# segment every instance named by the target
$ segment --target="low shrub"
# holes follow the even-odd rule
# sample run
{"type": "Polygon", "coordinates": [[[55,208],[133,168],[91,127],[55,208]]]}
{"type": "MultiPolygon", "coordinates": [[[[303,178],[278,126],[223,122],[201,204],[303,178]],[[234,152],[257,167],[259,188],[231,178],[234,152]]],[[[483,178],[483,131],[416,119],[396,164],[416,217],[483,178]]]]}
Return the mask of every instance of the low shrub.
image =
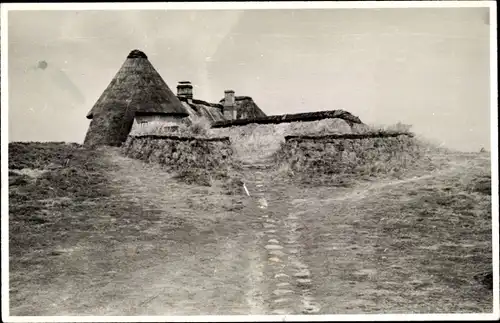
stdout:
{"type": "Polygon", "coordinates": [[[473,178],[469,183],[468,185],[468,189],[470,192],[474,192],[486,195],[490,195],[492,194],[491,187],[491,175],[483,174],[473,178]]]}
{"type": "Polygon", "coordinates": [[[231,176],[225,180],[222,186],[224,190],[227,195],[241,195],[245,194],[243,186],[244,182],[240,176],[231,176]]]}
{"type": "Polygon", "coordinates": [[[194,168],[196,169],[188,169],[180,170],[173,178],[181,182],[188,184],[193,184],[203,186],[212,186],[214,181],[212,174],[208,171],[204,169],[194,168]]]}
{"type": "Polygon", "coordinates": [[[27,168],[34,169],[45,169],[49,164],[64,165],[73,160],[78,162],[80,158],[78,152],[85,148],[80,145],[75,143],[53,142],[11,142],[8,147],[8,161],[9,169],[14,170],[18,170],[27,168]]]}

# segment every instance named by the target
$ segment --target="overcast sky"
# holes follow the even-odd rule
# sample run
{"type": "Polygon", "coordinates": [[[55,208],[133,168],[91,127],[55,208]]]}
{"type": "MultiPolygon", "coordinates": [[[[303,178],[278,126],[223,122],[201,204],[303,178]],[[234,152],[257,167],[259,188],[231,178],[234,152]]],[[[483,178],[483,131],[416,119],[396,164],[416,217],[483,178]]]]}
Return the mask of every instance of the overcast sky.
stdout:
{"type": "Polygon", "coordinates": [[[49,140],[82,142],[89,123],[85,116],[112,79],[132,49],[145,51],[153,65],[175,93],[178,80],[193,81],[195,98],[218,102],[225,89],[234,89],[237,95],[250,95],[267,115],[321,110],[344,109],[360,117],[363,122],[370,124],[391,124],[399,121],[413,125],[413,131],[457,149],[476,151],[490,144],[489,28],[487,8],[450,8],[412,9],[251,10],[239,11],[24,11],[10,12],[8,17],[9,49],[10,141],[42,141],[49,140]],[[48,64],[37,65],[42,60],[48,64]]]}

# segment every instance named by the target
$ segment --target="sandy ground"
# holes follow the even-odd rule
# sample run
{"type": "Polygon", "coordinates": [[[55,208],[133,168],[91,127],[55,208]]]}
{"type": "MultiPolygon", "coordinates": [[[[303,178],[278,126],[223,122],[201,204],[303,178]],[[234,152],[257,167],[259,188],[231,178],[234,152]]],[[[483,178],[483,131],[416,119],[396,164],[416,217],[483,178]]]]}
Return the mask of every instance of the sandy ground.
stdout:
{"type": "MultiPolygon", "coordinates": [[[[115,150],[107,154],[106,161],[120,166],[110,174],[118,197],[140,205],[146,222],[141,240],[131,236],[126,242],[103,244],[101,237],[70,246],[57,260],[57,266],[65,269],[65,274],[48,284],[24,286],[15,304],[11,304],[11,315],[213,315],[288,314],[316,313],[320,314],[387,313],[491,312],[491,293],[472,285],[464,283],[458,287],[422,269],[422,260],[429,259],[429,251],[440,245],[404,247],[390,243],[391,232],[377,226],[381,215],[370,212],[370,207],[377,202],[377,194],[391,187],[397,191],[426,181],[456,171],[465,171],[469,165],[465,158],[440,173],[396,182],[390,181],[351,188],[326,188],[306,189],[278,182],[258,165],[247,165],[243,176],[250,195],[236,199],[216,193],[214,188],[187,188],[171,179],[171,175],[154,166],[120,156],[115,150]],[[231,208],[239,202],[242,208],[231,208]]],[[[485,241],[462,241],[455,242],[472,250],[485,241]]],[[[124,232],[106,232],[109,236],[124,232]]]]}

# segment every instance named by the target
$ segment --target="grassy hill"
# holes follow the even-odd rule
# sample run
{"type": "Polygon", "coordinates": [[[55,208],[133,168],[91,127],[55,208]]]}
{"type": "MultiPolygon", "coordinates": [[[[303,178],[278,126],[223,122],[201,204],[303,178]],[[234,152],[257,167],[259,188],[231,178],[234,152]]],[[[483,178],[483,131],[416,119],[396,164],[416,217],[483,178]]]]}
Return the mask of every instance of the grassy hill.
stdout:
{"type": "MultiPolygon", "coordinates": [[[[393,176],[352,181],[343,187],[323,181],[321,187],[295,178],[281,169],[258,170],[236,167],[229,180],[212,182],[204,186],[188,182],[156,165],[124,157],[117,148],[86,149],[76,144],[56,143],[10,143],[9,148],[9,193],[10,303],[12,315],[124,315],[265,314],[278,305],[277,290],[290,290],[290,295],[303,295],[305,288],[299,284],[277,288],[276,268],[292,269],[291,247],[287,246],[282,251],[289,254],[274,264],[265,249],[271,240],[293,243],[297,259],[308,265],[311,277],[306,291],[315,295],[322,314],[371,313],[411,313],[492,312],[492,292],[476,278],[478,274],[491,271],[491,183],[489,154],[433,153],[430,157],[435,167],[418,169],[397,178],[393,176]],[[259,208],[258,190],[267,199],[267,209],[259,208]],[[244,193],[242,182],[246,183],[250,196],[244,193]]],[[[288,311],[299,311],[298,303],[290,296],[288,311]]]]}

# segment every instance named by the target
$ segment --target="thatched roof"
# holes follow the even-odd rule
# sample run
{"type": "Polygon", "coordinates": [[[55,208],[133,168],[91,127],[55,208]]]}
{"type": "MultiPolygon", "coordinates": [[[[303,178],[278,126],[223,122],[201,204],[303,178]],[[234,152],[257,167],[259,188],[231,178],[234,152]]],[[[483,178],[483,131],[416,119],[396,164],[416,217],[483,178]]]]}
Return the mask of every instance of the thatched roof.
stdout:
{"type": "Polygon", "coordinates": [[[204,118],[212,123],[221,121],[225,120],[222,112],[223,106],[219,104],[210,103],[202,100],[195,99],[189,100],[182,97],[178,97],[190,115],[193,120],[200,118],[204,118]]]}
{"type": "Polygon", "coordinates": [[[255,118],[256,119],[244,119],[230,120],[217,122],[212,125],[213,128],[221,128],[235,126],[241,126],[253,123],[260,124],[274,124],[296,122],[302,121],[303,122],[316,121],[324,119],[332,119],[337,118],[345,120],[352,128],[352,124],[362,124],[361,120],[357,117],[346,111],[342,110],[331,110],[329,111],[322,111],[306,113],[290,114],[278,115],[255,118]]]}
{"type": "Polygon", "coordinates": [[[138,50],[132,50],[124,63],[87,116],[88,119],[92,119],[84,143],[88,145],[121,145],[126,139],[130,131],[136,115],[148,115],[155,114],[177,116],[181,118],[189,115],[185,108],[177,97],[171,90],[151,64],[144,53],[138,50]]]}
{"type": "Polygon", "coordinates": [[[159,114],[168,115],[187,116],[188,114],[177,97],[171,90],[149,61],[146,55],[142,51],[136,50],[132,50],[122,66],[91,110],[87,115],[87,118],[91,119],[96,115],[100,113],[106,114],[111,110],[116,108],[116,104],[122,105],[126,105],[128,109],[134,110],[135,114],[159,114]]]}
{"type": "MultiPolygon", "coordinates": [[[[266,117],[266,115],[256,104],[251,97],[247,96],[235,96],[235,101],[237,108],[237,114],[236,119],[253,119],[266,117]]],[[[226,100],[224,98],[219,101],[222,106],[226,100]]]]}

